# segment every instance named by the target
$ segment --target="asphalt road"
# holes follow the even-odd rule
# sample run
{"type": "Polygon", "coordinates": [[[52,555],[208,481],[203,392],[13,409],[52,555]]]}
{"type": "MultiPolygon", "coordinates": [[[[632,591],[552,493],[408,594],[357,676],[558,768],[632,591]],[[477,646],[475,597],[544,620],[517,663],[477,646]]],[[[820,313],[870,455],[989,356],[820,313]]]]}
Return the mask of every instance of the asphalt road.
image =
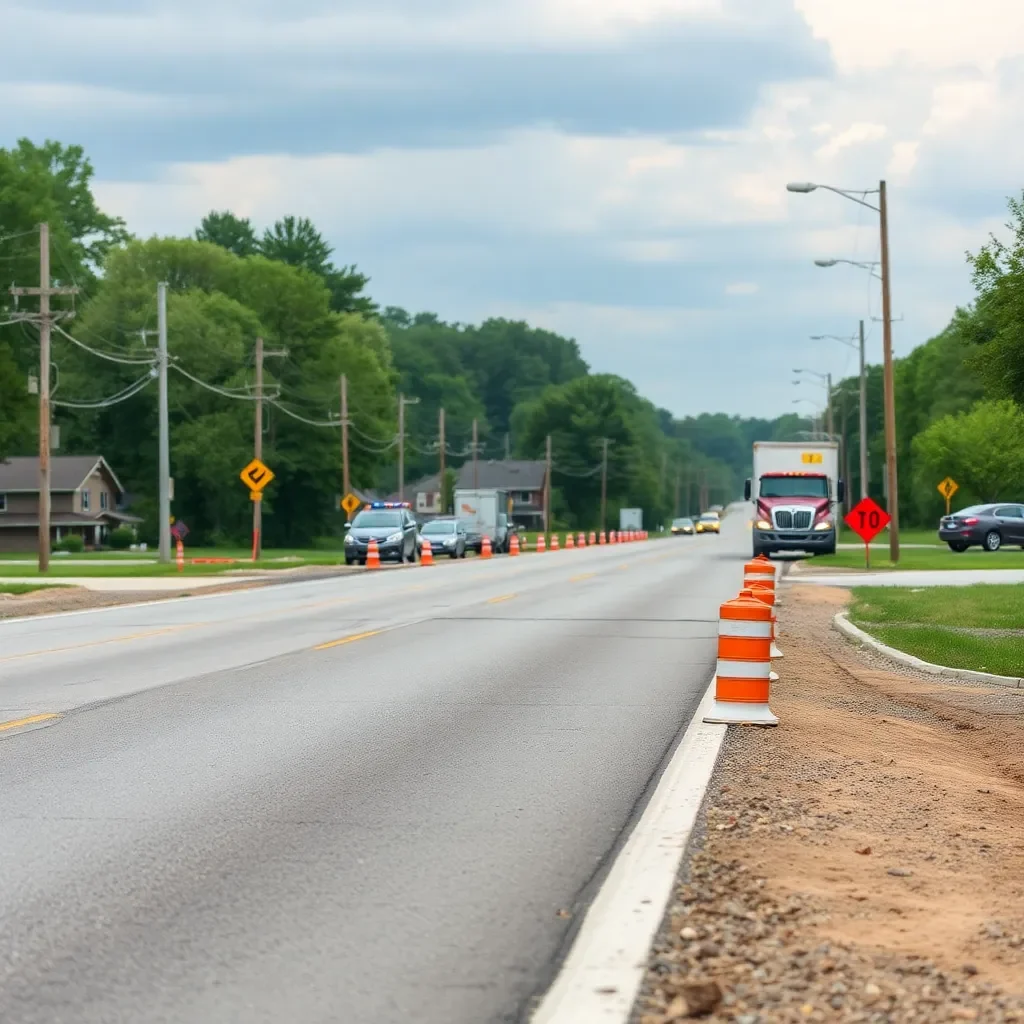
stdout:
{"type": "Polygon", "coordinates": [[[738,590],[749,543],[746,517],[738,516],[715,536],[423,568],[0,624],[0,721],[52,714],[38,724],[0,732],[0,1014],[3,1024],[306,1022],[461,1024],[519,1020],[548,982],[596,879],[713,674],[718,604],[738,590]]]}

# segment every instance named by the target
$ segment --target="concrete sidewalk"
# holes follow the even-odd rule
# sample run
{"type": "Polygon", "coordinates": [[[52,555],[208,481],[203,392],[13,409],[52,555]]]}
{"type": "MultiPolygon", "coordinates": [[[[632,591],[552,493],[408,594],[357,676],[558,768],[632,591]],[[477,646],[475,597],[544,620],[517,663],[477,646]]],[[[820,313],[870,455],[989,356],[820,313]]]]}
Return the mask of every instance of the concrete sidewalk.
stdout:
{"type": "Polygon", "coordinates": [[[791,573],[783,579],[802,585],[841,587],[845,588],[869,586],[918,587],[945,586],[968,586],[978,584],[1013,584],[1024,583],[1024,570],[992,569],[988,570],[951,570],[889,571],[831,574],[791,573]]]}

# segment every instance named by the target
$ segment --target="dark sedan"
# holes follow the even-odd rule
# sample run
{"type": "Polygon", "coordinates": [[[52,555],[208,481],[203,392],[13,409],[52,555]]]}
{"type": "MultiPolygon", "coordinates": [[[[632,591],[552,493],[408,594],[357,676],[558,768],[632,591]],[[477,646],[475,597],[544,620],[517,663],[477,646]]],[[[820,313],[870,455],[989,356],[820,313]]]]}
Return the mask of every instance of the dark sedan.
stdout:
{"type": "Polygon", "coordinates": [[[346,565],[366,564],[370,539],[376,540],[381,561],[389,560],[415,562],[417,555],[417,526],[408,503],[374,502],[359,512],[351,523],[346,524],[348,529],[344,543],[346,565]]]}
{"type": "Polygon", "coordinates": [[[420,529],[418,545],[422,554],[422,540],[429,541],[432,553],[436,555],[446,554],[453,559],[466,557],[467,537],[466,529],[459,519],[436,519],[428,522],[420,529]]]}
{"type": "Polygon", "coordinates": [[[1024,504],[988,504],[969,507],[941,519],[938,532],[940,540],[945,541],[954,552],[962,552],[971,546],[982,546],[985,550],[994,552],[1007,545],[1019,545],[1024,548],[1024,504]]]}
{"type": "Polygon", "coordinates": [[[688,518],[678,518],[672,521],[670,529],[672,535],[695,535],[695,525],[692,519],[688,518]]]}

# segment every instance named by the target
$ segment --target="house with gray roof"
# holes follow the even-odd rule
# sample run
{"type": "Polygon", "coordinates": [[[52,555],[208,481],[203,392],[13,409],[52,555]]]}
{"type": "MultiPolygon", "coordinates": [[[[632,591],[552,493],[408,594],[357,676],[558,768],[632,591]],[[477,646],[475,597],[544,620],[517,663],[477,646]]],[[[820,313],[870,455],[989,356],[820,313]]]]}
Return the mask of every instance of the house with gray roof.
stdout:
{"type": "MultiPolygon", "coordinates": [[[[101,546],[111,530],[122,525],[137,525],[142,519],[123,510],[125,491],[113,470],[101,455],[52,456],[50,462],[51,544],[70,534],[80,534],[87,546],[101,546]]],[[[0,552],[37,552],[38,546],[40,482],[38,457],[13,457],[0,463],[0,552]]]]}

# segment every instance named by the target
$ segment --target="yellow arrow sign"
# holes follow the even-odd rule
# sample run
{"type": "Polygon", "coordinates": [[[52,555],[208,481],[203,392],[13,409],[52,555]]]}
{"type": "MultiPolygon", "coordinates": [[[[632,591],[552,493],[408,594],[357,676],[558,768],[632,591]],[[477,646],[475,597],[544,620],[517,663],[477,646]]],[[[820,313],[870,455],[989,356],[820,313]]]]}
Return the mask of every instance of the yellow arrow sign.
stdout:
{"type": "Polygon", "coordinates": [[[264,463],[257,459],[253,459],[242,471],[240,475],[242,482],[248,486],[251,492],[261,492],[274,478],[274,474],[264,463]]]}
{"type": "Polygon", "coordinates": [[[350,517],[362,503],[358,497],[351,493],[349,493],[342,499],[341,504],[342,508],[350,517]]]}
{"type": "Polygon", "coordinates": [[[947,477],[939,484],[937,489],[942,496],[948,500],[956,493],[959,488],[957,483],[952,478],[947,477]]]}

